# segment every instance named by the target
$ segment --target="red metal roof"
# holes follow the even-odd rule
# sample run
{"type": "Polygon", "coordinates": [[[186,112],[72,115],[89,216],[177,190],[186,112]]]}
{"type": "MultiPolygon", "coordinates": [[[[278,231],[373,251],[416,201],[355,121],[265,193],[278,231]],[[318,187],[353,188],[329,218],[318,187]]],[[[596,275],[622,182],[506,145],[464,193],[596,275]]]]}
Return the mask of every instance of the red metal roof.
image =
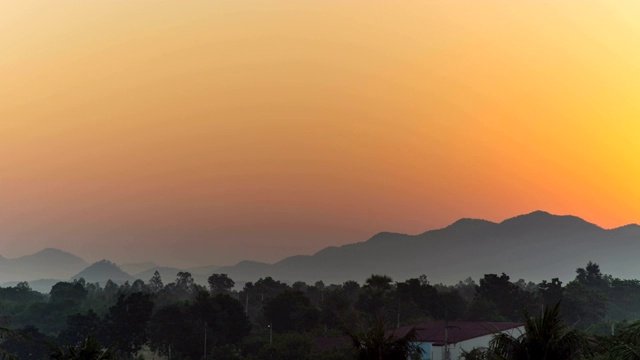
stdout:
{"type": "Polygon", "coordinates": [[[428,321],[409,326],[405,326],[398,329],[389,330],[388,334],[392,333],[396,336],[404,336],[413,326],[418,330],[418,341],[433,343],[435,346],[444,344],[445,338],[445,327],[448,331],[448,343],[456,343],[470,339],[492,334],[520,327],[525,325],[521,323],[503,322],[455,322],[433,321],[428,321]]]}

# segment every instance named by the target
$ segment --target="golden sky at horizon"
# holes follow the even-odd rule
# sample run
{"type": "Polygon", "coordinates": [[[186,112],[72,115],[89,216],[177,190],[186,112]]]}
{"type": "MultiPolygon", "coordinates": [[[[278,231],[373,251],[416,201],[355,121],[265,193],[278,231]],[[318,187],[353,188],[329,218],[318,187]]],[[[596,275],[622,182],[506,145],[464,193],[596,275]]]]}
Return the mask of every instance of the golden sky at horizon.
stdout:
{"type": "Polygon", "coordinates": [[[433,1],[369,2],[287,1],[136,1],[0,2],[0,254],[19,256],[52,245],[95,261],[104,257],[117,261],[153,260],[165,264],[230,264],[246,258],[272,262],[290,255],[313,252],[330,245],[362,241],[380,230],[416,233],[444,226],[464,216],[496,221],[538,209],[560,214],[573,214],[607,228],[640,222],[640,5],[632,1],[433,1]]]}

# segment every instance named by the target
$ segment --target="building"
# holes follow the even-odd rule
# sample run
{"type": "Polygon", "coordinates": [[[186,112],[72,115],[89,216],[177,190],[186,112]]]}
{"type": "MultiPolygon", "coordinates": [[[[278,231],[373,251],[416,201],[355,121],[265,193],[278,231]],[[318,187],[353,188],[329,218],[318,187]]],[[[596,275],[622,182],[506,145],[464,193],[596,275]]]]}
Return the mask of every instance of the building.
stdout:
{"type": "Polygon", "coordinates": [[[413,326],[417,330],[420,347],[425,351],[422,360],[457,360],[464,351],[469,351],[475,348],[486,348],[495,334],[500,333],[507,333],[514,336],[518,336],[524,332],[524,324],[520,323],[500,322],[458,322],[428,321],[409,326],[402,327],[391,331],[396,336],[404,336],[413,326]]]}

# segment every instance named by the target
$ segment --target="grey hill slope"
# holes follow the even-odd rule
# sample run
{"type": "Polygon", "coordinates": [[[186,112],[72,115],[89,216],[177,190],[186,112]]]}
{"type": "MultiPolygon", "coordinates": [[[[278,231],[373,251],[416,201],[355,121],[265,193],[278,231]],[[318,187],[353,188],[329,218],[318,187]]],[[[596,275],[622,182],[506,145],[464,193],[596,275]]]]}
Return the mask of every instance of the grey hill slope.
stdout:
{"type": "Polygon", "coordinates": [[[119,268],[129,274],[135,274],[144,272],[157,267],[159,266],[153,262],[149,261],[146,262],[117,264],[119,268]]]}
{"type": "Polygon", "coordinates": [[[101,260],[91,265],[72,277],[72,279],[78,279],[82,278],[89,283],[98,283],[103,284],[110,280],[116,283],[123,283],[127,281],[131,282],[135,280],[135,278],[121,269],[114,263],[107,260],[101,260]]]}
{"type": "Polygon", "coordinates": [[[340,283],[350,279],[362,281],[372,274],[387,274],[397,281],[425,274],[433,282],[454,283],[469,277],[477,279],[488,273],[506,273],[515,279],[522,278],[529,281],[538,281],[558,277],[566,281],[574,277],[576,268],[583,266],[589,261],[597,262],[606,273],[623,278],[637,278],[640,274],[640,267],[634,259],[640,254],[640,226],[630,225],[608,231],[574,216],[560,216],[541,211],[536,212],[511,218],[499,223],[475,219],[462,219],[445,228],[414,235],[382,232],[363,242],[326,248],[312,255],[290,257],[274,264],[252,263],[243,262],[237,265],[218,269],[222,273],[227,273],[238,281],[253,281],[260,277],[271,276],[277,279],[292,281],[301,280],[309,282],[322,280],[326,283],[340,283]]]}
{"type": "MultiPolygon", "coordinates": [[[[221,267],[199,267],[190,269],[196,282],[205,285],[209,272],[226,273],[238,284],[269,276],[282,281],[293,281],[340,283],[349,280],[363,281],[372,274],[387,274],[397,281],[425,274],[431,282],[455,283],[468,277],[477,279],[488,273],[506,273],[513,278],[537,282],[557,277],[564,281],[573,280],[576,268],[583,267],[589,260],[598,263],[604,272],[620,278],[640,278],[640,264],[636,260],[640,254],[640,225],[632,224],[607,230],[574,216],[560,216],[541,211],[514,217],[498,223],[477,219],[462,219],[444,228],[413,235],[384,232],[375,235],[367,241],[326,248],[312,255],[300,255],[286,258],[273,264],[250,261],[243,261],[233,266],[221,267]]],[[[57,249],[44,249],[38,253],[14,259],[0,258],[0,282],[7,286],[22,280],[47,287],[57,279],[64,281],[82,277],[88,282],[104,283],[109,279],[118,282],[140,279],[147,282],[157,269],[165,283],[173,281],[181,269],[155,266],[152,262],[126,265],[129,270],[148,268],[132,276],[113,263],[105,260],[89,265],[79,257],[57,249]]]]}
{"type": "Polygon", "coordinates": [[[89,264],[82,259],[72,254],[57,249],[47,248],[33,254],[13,259],[0,258],[0,283],[12,281],[29,281],[41,279],[67,279],[74,275],[88,266],[89,264]]]}

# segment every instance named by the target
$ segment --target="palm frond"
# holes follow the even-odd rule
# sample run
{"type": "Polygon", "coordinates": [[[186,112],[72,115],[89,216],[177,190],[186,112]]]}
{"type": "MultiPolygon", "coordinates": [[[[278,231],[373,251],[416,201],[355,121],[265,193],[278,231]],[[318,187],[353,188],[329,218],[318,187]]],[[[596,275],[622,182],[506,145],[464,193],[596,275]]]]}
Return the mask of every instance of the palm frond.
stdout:
{"type": "Polygon", "coordinates": [[[562,321],[559,311],[559,303],[554,306],[546,308],[540,316],[532,317],[525,311],[525,332],[517,337],[504,333],[496,334],[490,343],[489,349],[491,353],[501,359],[508,360],[561,360],[577,358],[586,346],[585,338],[576,330],[568,329],[562,321]]]}

